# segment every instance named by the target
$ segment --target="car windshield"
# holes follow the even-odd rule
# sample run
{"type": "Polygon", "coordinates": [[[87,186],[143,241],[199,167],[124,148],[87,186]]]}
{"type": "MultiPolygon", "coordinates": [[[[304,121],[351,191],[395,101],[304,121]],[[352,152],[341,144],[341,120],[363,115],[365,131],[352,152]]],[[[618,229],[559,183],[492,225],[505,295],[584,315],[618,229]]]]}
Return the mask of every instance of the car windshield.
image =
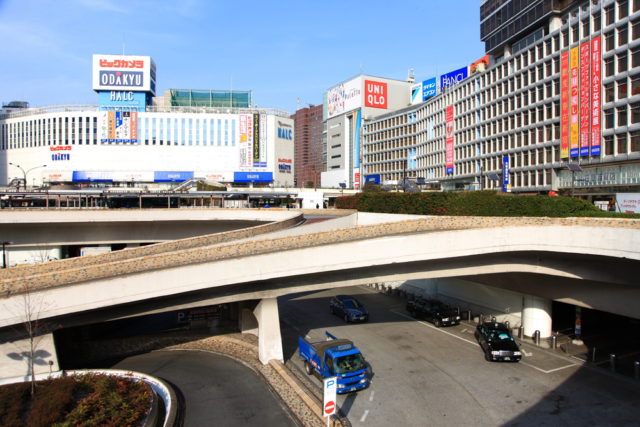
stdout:
{"type": "Polygon", "coordinates": [[[358,309],[362,307],[363,306],[356,301],[357,300],[350,299],[346,299],[348,300],[344,300],[344,304],[345,308],[354,309],[358,309]]]}
{"type": "Polygon", "coordinates": [[[364,368],[365,364],[364,359],[360,353],[346,356],[339,357],[334,360],[334,374],[342,374],[355,372],[364,368]]]}
{"type": "Polygon", "coordinates": [[[510,335],[505,331],[495,331],[491,333],[490,338],[491,341],[499,341],[508,340],[512,339],[510,335]]]}

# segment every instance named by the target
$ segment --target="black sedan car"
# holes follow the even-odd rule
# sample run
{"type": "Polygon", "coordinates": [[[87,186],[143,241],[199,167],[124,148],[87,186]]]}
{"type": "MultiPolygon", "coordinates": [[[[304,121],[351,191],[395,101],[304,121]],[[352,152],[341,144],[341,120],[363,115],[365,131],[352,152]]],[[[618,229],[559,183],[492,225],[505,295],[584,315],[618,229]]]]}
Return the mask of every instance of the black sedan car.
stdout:
{"type": "Polygon", "coordinates": [[[517,362],[521,359],[522,354],[518,345],[513,338],[510,330],[503,323],[491,322],[485,322],[477,325],[474,335],[478,341],[485,354],[486,361],[502,361],[517,362]]]}
{"type": "Polygon", "coordinates": [[[345,322],[368,321],[369,315],[364,305],[355,298],[351,296],[343,295],[338,295],[331,298],[330,303],[330,307],[331,313],[343,318],[345,322]]]}
{"type": "Polygon", "coordinates": [[[414,317],[424,319],[432,323],[437,327],[460,324],[460,316],[458,310],[448,305],[436,300],[417,299],[408,302],[406,308],[409,313],[414,317]]]}

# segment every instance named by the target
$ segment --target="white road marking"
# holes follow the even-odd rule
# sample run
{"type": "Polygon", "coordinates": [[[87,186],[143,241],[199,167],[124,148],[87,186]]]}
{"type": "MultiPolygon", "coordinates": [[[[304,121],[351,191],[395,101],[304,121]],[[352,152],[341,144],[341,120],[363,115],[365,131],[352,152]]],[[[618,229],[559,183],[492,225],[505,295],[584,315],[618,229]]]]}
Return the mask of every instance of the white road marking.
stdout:
{"type": "MultiPolygon", "coordinates": [[[[436,327],[428,323],[421,321],[416,322],[424,325],[433,329],[437,331],[451,336],[476,346],[480,346],[477,342],[465,339],[454,334],[444,330],[436,327]]],[[[570,364],[556,368],[548,370],[543,369],[522,361],[519,362],[519,363],[537,370],[542,373],[547,374],[564,369],[571,367],[576,366],[576,364],[570,364]]],[[[413,317],[408,316],[403,313],[394,310],[390,310],[394,313],[401,316],[416,321],[413,317]]],[[[524,355],[529,357],[533,355],[533,353],[528,353],[522,349],[521,350],[524,355]]]]}
{"type": "Polygon", "coordinates": [[[577,366],[573,364],[566,365],[561,367],[548,370],[545,370],[530,364],[526,362],[520,361],[519,363],[539,371],[545,374],[547,374],[567,368],[577,366]]]}
{"type": "Polygon", "coordinates": [[[376,391],[371,391],[369,399],[369,401],[373,401],[374,396],[375,392],[376,391]]]}
{"type": "MultiPolygon", "coordinates": [[[[453,337],[471,344],[474,345],[478,346],[477,342],[472,341],[458,336],[454,334],[441,329],[423,321],[418,321],[416,322],[426,326],[445,334],[449,335],[453,337]]],[[[415,318],[408,316],[403,313],[393,310],[391,310],[392,312],[401,316],[415,321],[415,318]]]]}
{"type": "Polygon", "coordinates": [[[523,349],[521,349],[522,352],[524,356],[529,357],[530,357],[534,354],[532,353],[534,352],[528,353],[523,349]]]}
{"type": "Polygon", "coordinates": [[[369,412],[369,410],[365,410],[361,418],[360,417],[360,422],[365,422],[367,416],[369,412]]]}

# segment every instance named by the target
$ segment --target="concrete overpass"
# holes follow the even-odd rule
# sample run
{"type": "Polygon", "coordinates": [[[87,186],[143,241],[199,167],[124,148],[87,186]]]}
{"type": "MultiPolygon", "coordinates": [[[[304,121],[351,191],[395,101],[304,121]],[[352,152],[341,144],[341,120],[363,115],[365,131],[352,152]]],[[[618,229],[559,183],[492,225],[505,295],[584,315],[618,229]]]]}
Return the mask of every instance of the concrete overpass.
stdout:
{"type": "MultiPolygon", "coordinates": [[[[540,329],[544,336],[550,333],[549,300],[556,300],[640,318],[638,272],[640,265],[640,220],[586,219],[445,217],[418,217],[359,213],[303,227],[287,228],[300,218],[293,213],[285,220],[286,226],[259,236],[242,230],[175,241],[96,256],[58,261],[36,266],[13,268],[0,272],[0,329],[24,322],[25,290],[31,301],[38,297],[43,303],[38,311],[38,318],[51,320],[61,327],[144,314],[230,302],[256,301],[244,304],[240,323],[242,330],[256,333],[260,340],[260,357],[263,362],[282,357],[276,298],[289,293],[369,283],[440,277],[463,277],[531,295],[524,303],[523,315],[525,334],[540,329]]],[[[3,364],[0,377],[14,373],[17,367],[3,364]]],[[[56,364],[53,340],[49,336],[51,360],[56,364]]]]}

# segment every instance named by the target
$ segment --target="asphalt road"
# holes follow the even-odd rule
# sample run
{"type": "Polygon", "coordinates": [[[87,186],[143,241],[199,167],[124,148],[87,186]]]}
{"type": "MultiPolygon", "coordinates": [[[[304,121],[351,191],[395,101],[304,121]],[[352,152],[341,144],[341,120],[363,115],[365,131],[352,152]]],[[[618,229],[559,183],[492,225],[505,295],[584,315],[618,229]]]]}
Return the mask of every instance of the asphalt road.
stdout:
{"type": "MultiPolygon", "coordinates": [[[[302,364],[297,353],[297,335],[305,335],[316,341],[325,340],[324,331],[328,330],[338,337],[351,339],[362,350],[374,373],[371,387],[356,394],[338,396],[339,405],[354,426],[440,426],[463,425],[486,426],[592,425],[603,426],[638,425],[640,421],[640,382],[596,368],[583,366],[580,361],[542,350],[526,342],[522,346],[524,357],[520,363],[487,363],[473,336],[473,324],[438,329],[429,323],[415,320],[404,309],[406,302],[401,298],[384,295],[364,286],[289,296],[280,299],[280,310],[285,352],[288,366],[302,370],[302,364]],[[363,324],[347,324],[329,313],[329,296],[340,293],[356,295],[369,309],[371,320],[363,324]]],[[[321,392],[320,380],[313,378],[317,391],[321,392]]]]}
{"type": "Polygon", "coordinates": [[[231,358],[207,352],[191,351],[158,351],[123,359],[111,368],[132,370],[149,374],[165,380],[174,386],[182,404],[183,426],[294,426],[298,425],[284,408],[280,400],[270,390],[263,379],[252,370],[231,358]]]}

